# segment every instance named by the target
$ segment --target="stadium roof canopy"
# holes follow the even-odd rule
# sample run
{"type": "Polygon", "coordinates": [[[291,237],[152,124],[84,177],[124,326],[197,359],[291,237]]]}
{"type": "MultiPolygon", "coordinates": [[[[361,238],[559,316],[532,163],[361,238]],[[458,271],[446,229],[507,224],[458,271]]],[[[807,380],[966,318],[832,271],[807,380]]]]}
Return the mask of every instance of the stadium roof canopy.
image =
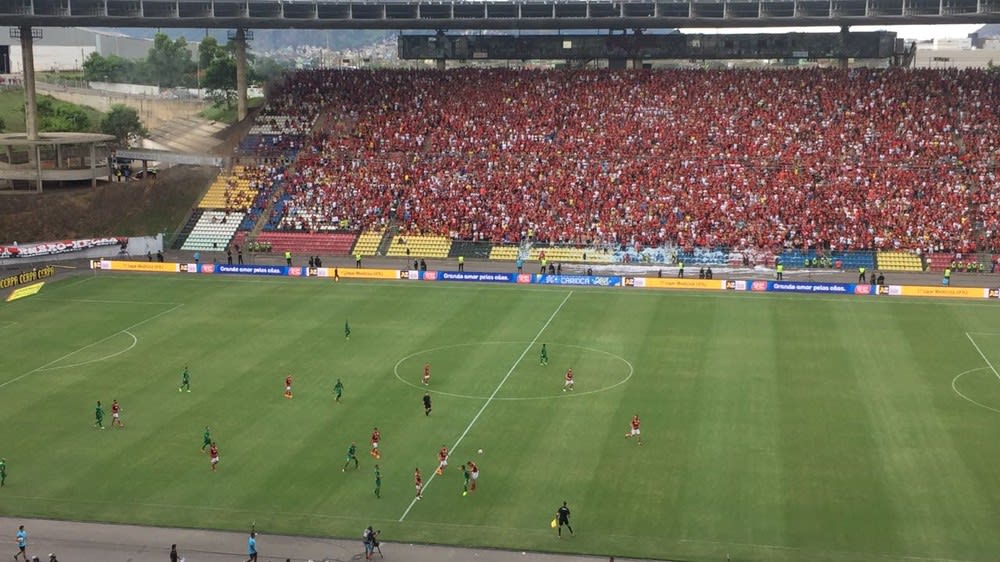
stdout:
{"type": "Polygon", "coordinates": [[[207,28],[424,29],[623,29],[760,27],[769,26],[823,26],[1000,23],[1000,0],[683,0],[661,1],[637,0],[532,0],[523,2],[450,0],[426,2],[419,1],[253,0],[0,0],[0,20],[11,26],[71,26],[207,28]]]}

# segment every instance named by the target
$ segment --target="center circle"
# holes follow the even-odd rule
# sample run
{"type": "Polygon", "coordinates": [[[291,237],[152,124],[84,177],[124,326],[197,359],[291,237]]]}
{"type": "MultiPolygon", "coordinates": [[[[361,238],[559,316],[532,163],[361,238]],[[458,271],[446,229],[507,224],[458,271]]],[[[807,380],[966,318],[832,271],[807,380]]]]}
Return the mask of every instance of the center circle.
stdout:
{"type": "MultiPolygon", "coordinates": [[[[590,395],[611,390],[628,382],[634,374],[634,368],[631,362],[617,354],[589,347],[570,344],[546,343],[551,356],[557,353],[559,349],[566,348],[581,351],[587,354],[596,354],[621,365],[623,375],[619,380],[596,389],[537,396],[519,396],[509,397],[495,396],[491,400],[500,401],[515,401],[546,400],[590,395]]],[[[396,362],[393,368],[393,374],[401,382],[416,389],[435,394],[457,398],[477,400],[489,400],[491,396],[459,393],[440,390],[407,380],[400,374],[400,366],[413,359],[442,352],[482,346],[535,346],[535,342],[523,341],[485,341],[452,344],[419,350],[403,357],[396,362]]],[[[528,360],[527,355],[531,350],[524,351],[521,347],[517,352],[524,353],[517,367],[528,360]]],[[[579,373],[576,381],[580,381],[579,373]]]]}
{"type": "Polygon", "coordinates": [[[981,367],[965,371],[955,376],[952,381],[952,389],[958,396],[969,402],[982,408],[996,413],[1000,413],[1000,409],[984,404],[970,397],[958,389],[958,381],[963,377],[973,373],[990,371],[991,369],[987,367],[981,367]]]}

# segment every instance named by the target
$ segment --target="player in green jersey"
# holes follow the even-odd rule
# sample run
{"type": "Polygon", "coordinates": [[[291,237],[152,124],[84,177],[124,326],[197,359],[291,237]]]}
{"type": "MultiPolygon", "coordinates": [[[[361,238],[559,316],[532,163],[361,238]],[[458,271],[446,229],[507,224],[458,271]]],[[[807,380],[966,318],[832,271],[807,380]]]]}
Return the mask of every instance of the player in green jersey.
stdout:
{"type": "Polygon", "coordinates": [[[379,466],[377,463],[375,466],[374,478],[375,476],[375,483],[374,494],[376,498],[380,498],[381,480],[381,476],[379,466]]]}
{"type": "Polygon", "coordinates": [[[5,480],[7,475],[6,470],[6,461],[4,458],[0,458],[0,487],[5,487],[5,480]]]}
{"type": "Polygon", "coordinates": [[[189,392],[191,392],[190,385],[190,376],[189,371],[186,365],[182,374],[182,383],[178,389],[179,393],[185,389],[189,392]]]}
{"type": "Polygon", "coordinates": [[[349,321],[345,321],[344,332],[345,336],[345,340],[349,340],[351,333],[351,329],[349,325],[349,321]]]}
{"type": "Polygon", "coordinates": [[[355,469],[359,469],[359,462],[357,458],[356,453],[357,448],[355,443],[353,441],[352,443],[347,451],[346,460],[344,467],[343,466],[342,472],[346,472],[346,469],[352,460],[355,465],[355,469]]]}
{"type": "Polygon", "coordinates": [[[201,449],[204,453],[205,448],[210,446],[212,443],[210,428],[207,425],[203,434],[203,445],[201,449]]]}
{"type": "Polygon", "coordinates": [[[543,343],[540,353],[540,365],[544,366],[548,364],[548,354],[546,344],[543,343]]]}
{"type": "Polygon", "coordinates": [[[462,496],[467,496],[468,492],[471,475],[470,472],[464,463],[460,468],[463,475],[463,489],[462,496]]]}
{"type": "Polygon", "coordinates": [[[100,401],[97,401],[95,412],[95,426],[103,430],[105,427],[103,426],[104,412],[103,408],[100,401]]]}
{"type": "Polygon", "coordinates": [[[335,400],[339,403],[341,399],[344,388],[342,383],[340,379],[338,378],[333,388],[333,392],[334,392],[336,396],[335,400]]]}

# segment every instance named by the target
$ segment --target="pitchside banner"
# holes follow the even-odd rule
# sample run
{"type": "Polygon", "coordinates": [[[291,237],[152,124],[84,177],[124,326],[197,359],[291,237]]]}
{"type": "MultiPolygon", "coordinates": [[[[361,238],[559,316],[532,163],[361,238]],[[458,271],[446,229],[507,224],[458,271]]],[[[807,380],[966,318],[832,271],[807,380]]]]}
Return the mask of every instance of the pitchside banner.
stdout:
{"type": "MultiPolygon", "coordinates": [[[[737,285],[733,284],[731,287],[727,287],[727,281],[721,279],[715,280],[676,278],[666,278],[624,277],[624,286],[643,288],[684,289],[714,290],[737,289],[737,285]]],[[[745,285],[744,288],[738,290],[745,290],[745,285]]]]}
{"type": "Polygon", "coordinates": [[[517,283],[517,273],[487,272],[438,272],[437,280],[446,281],[464,281],[479,282],[502,283],[517,283]]]}
{"type": "Polygon", "coordinates": [[[274,276],[285,276],[289,275],[289,268],[285,266],[247,265],[214,265],[213,272],[217,274],[236,274],[251,275],[274,276]]]}
{"type": "MultiPolygon", "coordinates": [[[[838,283],[804,282],[790,281],[766,281],[766,291],[773,292],[789,292],[823,294],[842,294],[871,295],[876,293],[875,286],[864,284],[838,283]]],[[[753,282],[753,290],[758,290],[758,282],[753,282]]]]}
{"type": "Polygon", "coordinates": [[[534,274],[531,282],[535,284],[552,285],[591,286],[616,287],[622,285],[622,277],[618,276],[587,276],[534,274]]]}
{"type": "Polygon", "coordinates": [[[104,260],[91,260],[91,269],[122,271],[161,272],[179,272],[179,264],[171,263],[132,261],[104,260]]]}

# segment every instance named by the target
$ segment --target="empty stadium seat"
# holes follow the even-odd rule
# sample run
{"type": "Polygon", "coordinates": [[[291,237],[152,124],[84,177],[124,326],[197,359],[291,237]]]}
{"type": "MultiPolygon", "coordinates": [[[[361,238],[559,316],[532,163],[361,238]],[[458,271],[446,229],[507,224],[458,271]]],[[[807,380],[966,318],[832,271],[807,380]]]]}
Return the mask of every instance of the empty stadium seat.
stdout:
{"type": "Polygon", "coordinates": [[[185,241],[181,249],[189,251],[223,251],[230,242],[244,217],[244,213],[240,213],[217,211],[205,211],[185,241]]]}
{"type": "Polygon", "coordinates": [[[923,265],[919,256],[915,253],[900,251],[883,251],[877,253],[877,265],[878,269],[886,271],[917,272],[923,271],[923,265]]]}
{"type": "Polygon", "coordinates": [[[256,240],[262,243],[270,244],[272,252],[282,252],[289,251],[297,254],[316,255],[337,255],[344,256],[348,255],[357,237],[357,233],[325,233],[319,234],[287,232],[261,232],[256,240]]]}
{"type": "Polygon", "coordinates": [[[371,231],[362,233],[358,238],[351,253],[356,254],[360,253],[363,256],[375,256],[384,235],[383,229],[378,231],[371,231]]]}
{"type": "Polygon", "coordinates": [[[451,239],[441,236],[398,236],[393,239],[386,256],[396,257],[444,258],[448,257],[451,244],[451,239]]]}

